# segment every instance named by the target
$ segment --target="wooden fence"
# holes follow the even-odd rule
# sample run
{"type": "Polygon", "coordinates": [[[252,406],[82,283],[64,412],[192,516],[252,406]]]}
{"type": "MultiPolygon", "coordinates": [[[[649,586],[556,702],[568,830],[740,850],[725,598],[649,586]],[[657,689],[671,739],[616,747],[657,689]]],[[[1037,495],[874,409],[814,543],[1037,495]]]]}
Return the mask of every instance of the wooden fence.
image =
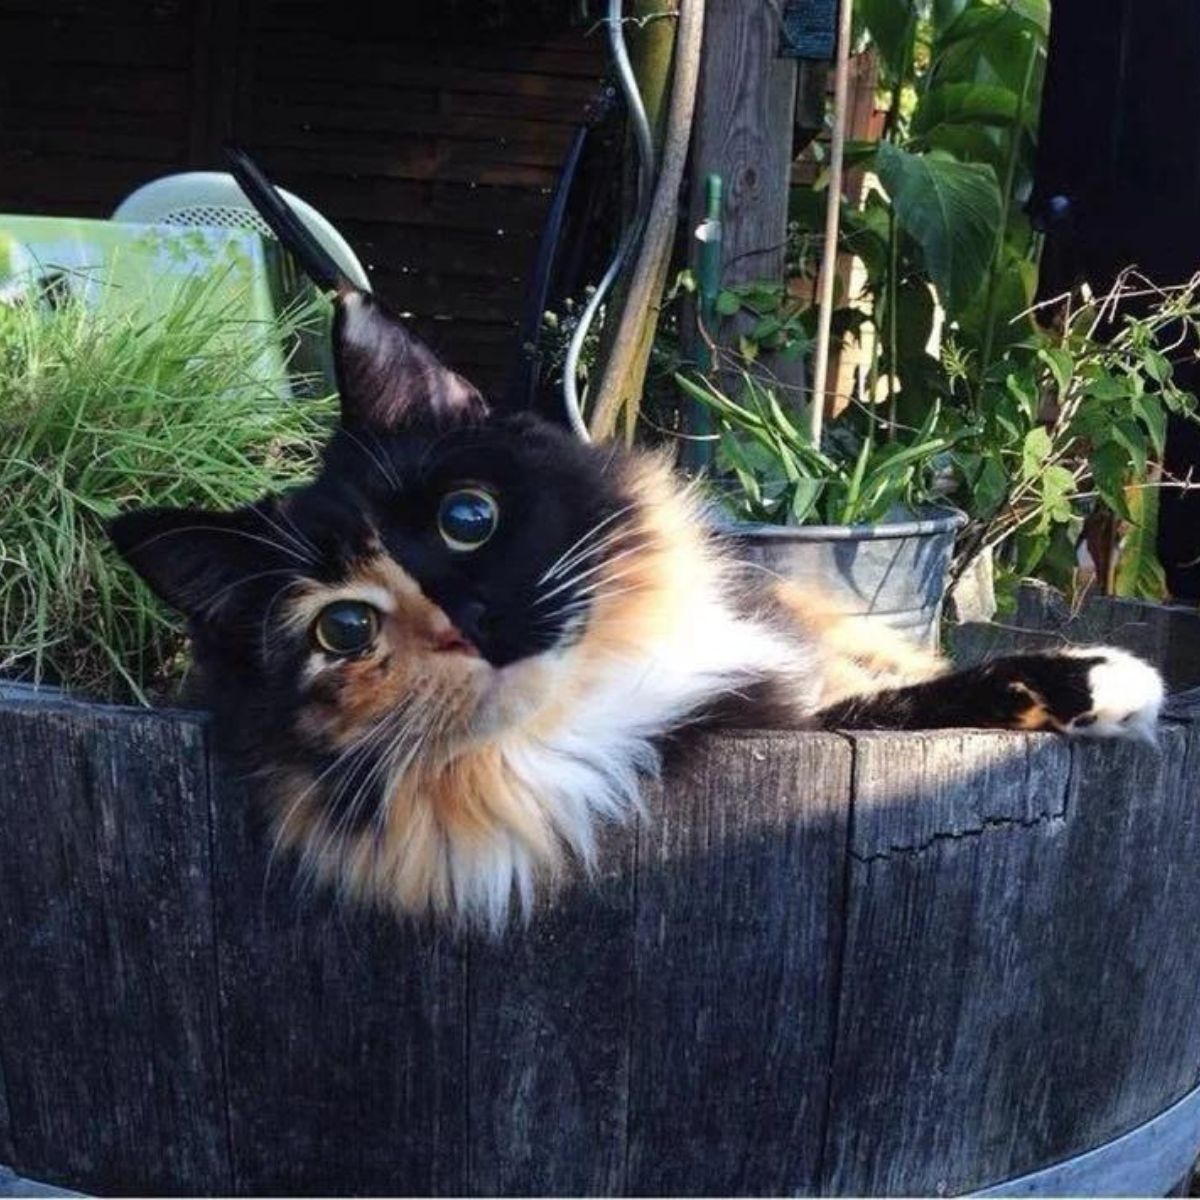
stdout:
{"type": "Polygon", "coordinates": [[[1200,706],[1179,705],[1163,728],[1160,749],[978,732],[915,736],[766,734],[712,738],[695,764],[649,794],[649,819],[609,836],[598,880],[573,882],[525,928],[493,943],[355,912],[297,889],[290,863],[269,864],[252,806],[215,763],[204,716],[52,702],[3,702],[0,716],[0,1159],[27,1175],[94,1192],[285,1194],[951,1194],[1011,1179],[1100,1145],[1150,1120],[1200,1083],[1200,706]]]}
{"type": "Polygon", "coordinates": [[[483,386],[499,387],[517,349],[517,320],[552,190],[572,134],[606,70],[602,39],[584,30],[491,32],[470,17],[500,5],[455,4],[452,19],[435,20],[438,3],[347,6],[312,0],[6,0],[0,11],[0,42],[6,55],[0,90],[0,211],[107,217],[127,193],[153,178],[179,171],[223,169],[219,147],[232,136],[252,150],[277,180],[313,203],[342,230],[366,265],[378,293],[415,318],[418,331],[483,386]]]}

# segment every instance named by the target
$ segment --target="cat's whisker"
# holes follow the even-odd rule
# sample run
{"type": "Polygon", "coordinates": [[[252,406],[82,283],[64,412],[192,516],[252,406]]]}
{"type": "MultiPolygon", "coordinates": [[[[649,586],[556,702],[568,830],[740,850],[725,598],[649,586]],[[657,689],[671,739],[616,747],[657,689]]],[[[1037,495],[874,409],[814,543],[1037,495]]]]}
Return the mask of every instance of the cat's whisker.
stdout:
{"type": "Polygon", "coordinates": [[[130,553],[140,553],[163,538],[190,533],[216,533],[246,539],[266,546],[277,552],[292,558],[306,566],[311,565],[308,559],[286,546],[267,538],[245,531],[221,526],[203,525],[190,525],[165,530],[146,539],[130,549],[130,553]]]}
{"type": "Polygon", "coordinates": [[[277,515],[294,533],[296,539],[310,550],[315,557],[319,557],[320,553],[319,549],[313,541],[308,537],[288,511],[284,504],[280,503],[276,510],[277,515]]]}
{"type": "MultiPolygon", "coordinates": [[[[567,561],[555,574],[554,578],[561,578],[564,573],[595,559],[606,551],[632,538],[639,538],[642,534],[641,528],[625,526],[611,532],[597,542],[590,544],[567,561]]],[[[553,578],[545,581],[553,583],[553,578]]]]}
{"type": "Polygon", "coordinates": [[[542,595],[534,601],[532,607],[537,607],[559,594],[570,589],[576,589],[578,584],[615,564],[636,554],[642,553],[642,546],[634,546],[609,557],[602,562],[580,571],[542,595]]]}
{"type": "Polygon", "coordinates": [[[563,568],[564,561],[578,549],[600,533],[609,525],[637,507],[634,503],[630,503],[617,510],[591,527],[556,559],[537,582],[537,587],[556,577],[563,568]]]}
{"type": "MultiPolygon", "coordinates": [[[[415,730],[416,735],[404,756],[403,761],[399,761],[400,754],[405,748],[404,736],[411,731],[407,728],[402,729],[394,740],[387,755],[388,769],[393,779],[398,780],[403,777],[424,749],[430,738],[430,730],[427,728],[415,730]]],[[[385,796],[376,813],[375,827],[376,837],[381,838],[385,832],[388,816],[391,810],[395,789],[393,789],[385,796]]]]}
{"type": "Polygon", "coordinates": [[[293,532],[283,525],[275,521],[263,508],[255,510],[257,516],[284,539],[286,543],[304,555],[309,562],[314,562],[318,556],[317,548],[304,537],[300,531],[293,532]]]}
{"type": "Polygon", "coordinates": [[[644,586],[639,585],[618,588],[606,589],[601,588],[590,592],[579,600],[575,601],[550,615],[555,618],[560,618],[564,615],[570,617],[593,609],[597,603],[621,596],[645,592],[644,586]]]}
{"type": "Polygon", "coordinates": [[[268,643],[269,631],[269,624],[273,610],[281,598],[293,587],[297,580],[293,578],[286,583],[275,592],[266,606],[260,628],[260,642],[263,664],[268,663],[270,654],[268,643]]]}
{"type": "Polygon", "coordinates": [[[335,788],[329,799],[330,805],[337,805],[345,791],[351,784],[363,758],[369,753],[376,752],[375,759],[359,782],[354,797],[343,808],[342,816],[330,835],[335,842],[340,840],[344,831],[354,827],[362,804],[379,776],[386,770],[389,750],[380,747],[394,737],[397,726],[401,735],[406,727],[402,721],[411,705],[401,703],[397,708],[389,710],[361,751],[357,761],[335,788]]]}
{"type": "Polygon", "coordinates": [[[376,723],[342,750],[326,768],[322,771],[303,789],[290,802],[283,819],[279,822],[268,858],[268,867],[274,861],[282,845],[287,827],[299,812],[303,804],[316,790],[330,774],[345,764],[349,758],[361,752],[375,735],[392,717],[392,713],[388,712],[376,723]]]}
{"type": "Polygon", "coordinates": [[[373,464],[387,483],[396,490],[400,490],[400,482],[392,468],[380,457],[375,454],[353,431],[343,426],[342,431],[361,451],[366,458],[373,464]]]}
{"type": "Polygon", "coordinates": [[[204,603],[204,607],[210,607],[230,592],[239,587],[264,578],[281,575],[288,575],[293,583],[297,576],[294,568],[276,568],[237,579],[221,588],[209,596],[204,603]]]}
{"type": "MultiPolygon", "coordinates": [[[[401,719],[409,715],[412,704],[403,704],[390,713],[389,727],[375,740],[378,744],[387,740],[387,745],[381,750],[359,786],[354,797],[346,807],[344,817],[334,832],[335,839],[341,837],[343,828],[352,828],[357,824],[363,804],[367,802],[375,785],[388,774],[395,775],[393,760],[397,744],[401,745],[410,732],[410,722],[401,719]]],[[[377,807],[376,820],[380,811],[387,811],[387,796],[377,807]]]]}

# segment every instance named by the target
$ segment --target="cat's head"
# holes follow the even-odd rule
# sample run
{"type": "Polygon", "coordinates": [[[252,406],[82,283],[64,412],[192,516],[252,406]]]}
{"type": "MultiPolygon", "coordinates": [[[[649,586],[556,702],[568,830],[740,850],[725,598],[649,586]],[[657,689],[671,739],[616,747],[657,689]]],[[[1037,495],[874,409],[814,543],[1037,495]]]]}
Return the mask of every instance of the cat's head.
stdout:
{"type": "MultiPolygon", "coordinates": [[[[230,512],[148,509],[118,517],[110,531],[120,553],[163,600],[187,616],[205,693],[256,766],[282,780],[282,803],[296,806],[290,839],[318,838],[332,855],[369,841],[381,821],[398,822],[397,837],[413,837],[416,825],[458,824],[485,839],[490,826],[506,824],[487,808],[512,785],[499,758],[463,753],[523,728],[535,743],[581,684],[581,663],[600,641],[623,638],[640,620],[628,607],[640,589],[653,589],[655,533],[646,522],[648,477],[633,463],[526,414],[491,414],[482,397],[367,295],[352,291],[340,297],[333,334],[342,412],[317,479],[301,489],[230,512]],[[424,769],[424,799],[396,793],[407,769],[424,769]],[[455,778],[456,758],[492,780],[455,778]],[[429,790],[435,774],[447,791],[440,799],[429,790]],[[606,624],[595,617],[605,604],[615,605],[606,624]],[[443,806],[431,816],[413,806],[443,806]]],[[[521,838],[554,840],[532,817],[521,838]]],[[[449,902],[417,891],[408,908],[449,902]]]]}

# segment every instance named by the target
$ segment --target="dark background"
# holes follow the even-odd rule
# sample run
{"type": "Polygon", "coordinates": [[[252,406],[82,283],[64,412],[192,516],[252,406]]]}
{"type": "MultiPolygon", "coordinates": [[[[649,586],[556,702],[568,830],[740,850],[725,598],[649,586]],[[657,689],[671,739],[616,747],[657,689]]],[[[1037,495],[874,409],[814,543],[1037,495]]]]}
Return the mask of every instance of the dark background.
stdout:
{"type": "MultiPolygon", "coordinates": [[[[1042,277],[1042,294],[1047,298],[1060,294],[1082,277],[1098,290],[1108,288],[1121,268],[1135,263],[1158,284],[1182,283],[1200,268],[1200,4],[1193,0],[1054,0],[1050,53],[1033,213],[1048,229],[1042,277]],[[1055,215],[1053,199],[1067,200],[1066,210],[1055,215]]],[[[1200,566],[1186,565],[1200,555],[1200,495],[1164,492],[1159,547],[1172,591],[1181,599],[1200,599],[1200,566]]],[[[1166,468],[1179,476],[1200,462],[1200,425],[1172,421],[1166,468]]],[[[1178,367],[1181,385],[1200,394],[1200,368],[1191,362],[1178,367]]]]}
{"type": "Polygon", "coordinates": [[[366,265],[376,291],[416,321],[418,332],[487,390],[502,387],[518,346],[517,327],[527,278],[565,152],[606,67],[603,42],[570,0],[411,0],[373,5],[327,0],[0,0],[0,212],[108,217],[125,195],[152,178],[183,170],[224,169],[219,148],[231,136],[253,152],[278,182],[311,202],[341,230],[366,265]]]}

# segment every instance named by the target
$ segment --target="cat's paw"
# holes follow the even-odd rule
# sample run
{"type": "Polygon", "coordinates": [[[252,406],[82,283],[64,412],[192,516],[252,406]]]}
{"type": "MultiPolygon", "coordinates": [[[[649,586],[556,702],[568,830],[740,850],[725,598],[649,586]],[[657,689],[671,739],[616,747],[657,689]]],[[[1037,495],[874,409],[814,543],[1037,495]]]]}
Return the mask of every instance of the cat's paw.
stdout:
{"type": "Polygon", "coordinates": [[[1099,738],[1121,737],[1153,742],[1165,687],[1160,672],[1136,656],[1118,648],[1097,646],[1072,648],[1002,659],[992,663],[993,677],[1005,685],[1015,710],[1012,714],[1012,727],[1030,730],[1052,730],[1072,736],[1099,738]]]}
{"type": "Polygon", "coordinates": [[[1086,670],[1086,688],[1090,698],[1087,708],[1064,722],[1064,731],[1071,735],[1090,737],[1128,737],[1153,743],[1160,711],[1165,697],[1164,681],[1158,670],[1131,653],[1114,647],[1083,647],[1062,652],[1062,658],[1073,659],[1086,670]]]}

